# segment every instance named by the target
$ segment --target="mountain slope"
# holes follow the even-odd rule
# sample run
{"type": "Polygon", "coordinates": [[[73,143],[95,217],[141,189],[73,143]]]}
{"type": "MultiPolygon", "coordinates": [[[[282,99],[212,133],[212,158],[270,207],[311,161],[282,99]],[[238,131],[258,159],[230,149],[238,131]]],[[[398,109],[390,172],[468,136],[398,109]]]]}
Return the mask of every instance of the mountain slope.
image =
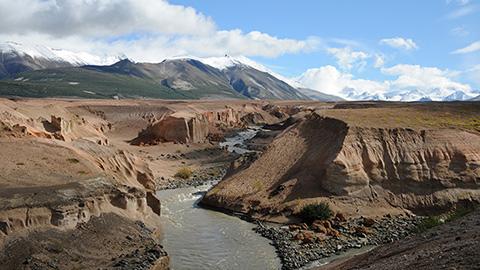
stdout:
{"type": "Polygon", "coordinates": [[[100,72],[81,68],[63,68],[40,70],[22,73],[18,74],[17,78],[13,80],[0,80],[0,95],[5,96],[40,97],[71,97],[94,98],[146,98],[179,99],[189,99],[194,98],[149,80],[125,75],[100,72]]]}
{"type": "Polygon", "coordinates": [[[78,53],[72,52],[66,50],[54,49],[45,46],[37,45],[25,45],[13,42],[0,43],[0,79],[10,77],[21,72],[51,68],[68,67],[79,66],[89,64],[111,64],[119,59],[116,57],[101,57],[82,52],[78,53]]]}
{"type": "Polygon", "coordinates": [[[322,101],[344,101],[344,99],[340,97],[323,93],[318,91],[306,88],[298,88],[298,91],[312,99],[322,101]]]}
{"type": "Polygon", "coordinates": [[[248,66],[237,65],[223,70],[231,85],[236,91],[249,98],[256,99],[289,99],[294,100],[305,99],[309,99],[308,97],[299,92],[299,91],[283,81],[280,80],[268,73],[257,70],[248,66]]]}
{"type": "MultiPolygon", "coordinates": [[[[245,98],[256,99],[312,99],[307,95],[303,94],[285,78],[269,70],[265,67],[245,57],[177,58],[167,59],[159,63],[135,63],[127,59],[114,63],[115,57],[100,57],[85,53],[77,53],[36,45],[27,45],[11,42],[0,43],[0,80],[0,94],[9,95],[44,97],[50,96],[107,97],[117,96],[121,97],[217,99],[241,99],[245,98]]],[[[318,94],[314,99],[327,100],[332,99],[318,94]]]]}
{"type": "Polygon", "coordinates": [[[473,101],[480,101],[480,95],[478,95],[478,96],[470,100],[473,101]]]}
{"type": "Polygon", "coordinates": [[[99,72],[110,73],[132,76],[141,78],[151,80],[161,85],[182,93],[192,98],[246,98],[232,89],[226,80],[224,74],[218,70],[193,59],[187,59],[165,60],[158,64],[144,63],[134,63],[126,59],[109,66],[85,66],[84,69],[94,70],[99,72]]]}
{"type": "Polygon", "coordinates": [[[201,97],[221,97],[263,99],[311,99],[283,81],[278,79],[269,73],[259,70],[242,62],[233,60],[228,57],[224,58],[210,58],[206,60],[189,58],[167,59],[158,64],[142,63],[134,63],[128,60],[123,60],[111,66],[86,66],[85,68],[103,72],[115,73],[134,76],[151,79],[163,85],[178,91],[189,91],[189,95],[201,97]],[[205,63],[212,63],[216,66],[211,66],[205,63]]]}

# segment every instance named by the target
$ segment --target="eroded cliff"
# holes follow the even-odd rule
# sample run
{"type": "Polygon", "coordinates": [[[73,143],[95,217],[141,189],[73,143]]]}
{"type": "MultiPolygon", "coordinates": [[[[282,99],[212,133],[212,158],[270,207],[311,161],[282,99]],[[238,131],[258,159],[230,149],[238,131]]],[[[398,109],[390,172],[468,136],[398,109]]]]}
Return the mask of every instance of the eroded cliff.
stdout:
{"type": "Polygon", "coordinates": [[[298,211],[302,205],[316,201],[328,201],[334,209],[352,215],[380,215],[386,213],[400,213],[406,211],[421,212],[426,210],[447,208],[459,202],[480,201],[480,137],[478,133],[456,129],[423,129],[372,127],[361,127],[341,120],[312,113],[287,129],[277,137],[260,158],[246,169],[228,177],[208,192],[202,202],[207,205],[238,211],[262,218],[283,220],[298,211]]]}

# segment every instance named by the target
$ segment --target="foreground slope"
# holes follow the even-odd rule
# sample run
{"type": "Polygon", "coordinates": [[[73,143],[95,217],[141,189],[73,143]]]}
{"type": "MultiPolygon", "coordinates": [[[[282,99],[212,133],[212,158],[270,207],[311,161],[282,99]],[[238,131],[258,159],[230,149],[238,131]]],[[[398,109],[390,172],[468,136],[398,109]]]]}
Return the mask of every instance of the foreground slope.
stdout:
{"type": "Polygon", "coordinates": [[[0,99],[0,146],[2,150],[0,180],[0,259],[5,269],[91,268],[96,267],[122,269],[168,269],[168,258],[159,242],[160,230],[161,199],[155,195],[157,189],[186,181],[173,177],[179,169],[188,166],[194,170],[195,176],[187,180],[206,181],[221,173],[226,161],[237,157],[216,146],[217,140],[232,129],[241,128],[257,121],[271,124],[278,121],[274,111],[260,102],[229,101],[228,105],[217,101],[111,100],[0,99]],[[153,135],[152,141],[144,141],[140,134],[153,135]],[[131,143],[137,136],[141,144],[131,143]],[[176,119],[172,123],[165,119],[176,119]]]}
{"type": "Polygon", "coordinates": [[[415,234],[397,242],[378,247],[367,253],[349,259],[336,261],[323,267],[319,267],[318,270],[374,269],[393,269],[468,269],[477,269],[480,264],[480,251],[477,246],[480,240],[480,224],[478,220],[480,219],[480,212],[478,210],[470,214],[457,220],[452,221],[444,224],[420,234],[415,234]]]}
{"type": "Polygon", "coordinates": [[[461,201],[480,201],[480,137],[479,108],[474,103],[464,104],[384,104],[378,103],[366,104],[356,103],[336,106],[343,109],[322,110],[297,116],[297,122],[282,132],[259,158],[246,169],[237,172],[222,181],[207,193],[202,203],[215,207],[246,213],[256,217],[280,221],[285,221],[307,203],[328,201],[335,210],[354,216],[375,216],[387,213],[400,213],[405,212],[424,213],[434,209],[439,212],[461,201]]]}

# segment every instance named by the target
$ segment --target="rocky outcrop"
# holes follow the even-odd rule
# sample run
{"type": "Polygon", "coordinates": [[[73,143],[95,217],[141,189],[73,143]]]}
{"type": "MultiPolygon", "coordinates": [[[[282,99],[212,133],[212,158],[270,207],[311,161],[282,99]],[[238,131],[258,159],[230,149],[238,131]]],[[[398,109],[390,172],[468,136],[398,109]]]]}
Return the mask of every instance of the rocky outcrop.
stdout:
{"type": "Polygon", "coordinates": [[[476,269],[480,263],[480,249],[478,249],[478,241],[480,226],[480,211],[477,210],[467,215],[445,223],[421,233],[418,233],[404,239],[379,246],[368,252],[354,256],[347,256],[315,269],[316,270],[347,270],[354,269],[359,270],[364,269],[392,270],[415,269],[476,269]]]}
{"type": "Polygon", "coordinates": [[[207,119],[201,115],[196,115],[192,117],[184,117],[168,116],[150,125],[145,129],[141,131],[138,137],[130,142],[135,145],[154,144],[165,142],[192,143],[200,143],[205,142],[209,131],[207,119]]]}
{"type": "Polygon", "coordinates": [[[480,135],[466,131],[450,129],[418,130],[399,128],[371,128],[351,126],[340,120],[323,117],[313,112],[303,120],[287,128],[268,148],[261,157],[246,169],[228,177],[207,193],[202,203],[261,216],[289,215],[296,212],[301,205],[309,201],[327,200],[331,202],[332,206],[350,214],[375,214],[375,207],[385,209],[391,208],[404,209],[419,213],[426,210],[447,208],[459,202],[470,201],[480,201],[480,135]]]}
{"type": "Polygon", "coordinates": [[[105,213],[98,216],[94,216],[87,222],[77,225],[75,230],[61,230],[53,228],[47,228],[39,230],[31,230],[11,237],[6,243],[1,246],[0,259],[2,263],[2,269],[8,270],[23,269],[29,270],[38,269],[123,269],[156,270],[169,269],[169,258],[163,248],[152,235],[152,231],[146,227],[143,222],[132,220],[113,213],[105,213]]]}
{"type": "Polygon", "coordinates": [[[164,142],[191,143],[203,143],[211,138],[220,137],[220,130],[235,128],[243,128],[249,125],[256,125],[276,122],[279,120],[276,115],[258,108],[254,109],[250,108],[246,109],[235,110],[227,107],[223,110],[207,111],[195,113],[176,113],[166,116],[151,124],[140,132],[138,136],[130,142],[134,145],[143,145],[156,144],[164,142]]]}
{"type": "MultiPolygon", "coordinates": [[[[150,209],[147,205],[147,200],[153,200],[154,197],[148,195],[142,190],[130,187],[113,185],[107,181],[100,179],[93,179],[90,181],[76,185],[75,191],[72,190],[73,186],[57,187],[56,191],[38,188],[26,188],[23,192],[17,191],[16,199],[12,200],[7,197],[3,197],[0,201],[0,233],[3,237],[13,233],[28,230],[42,228],[55,227],[63,229],[74,229],[78,224],[88,222],[92,216],[99,216],[103,213],[115,213],[120,215],[137,219],[142,219],[149,214],[150,209]]],[[[159,201],[157,204],[159,210],[159,201]]]]}

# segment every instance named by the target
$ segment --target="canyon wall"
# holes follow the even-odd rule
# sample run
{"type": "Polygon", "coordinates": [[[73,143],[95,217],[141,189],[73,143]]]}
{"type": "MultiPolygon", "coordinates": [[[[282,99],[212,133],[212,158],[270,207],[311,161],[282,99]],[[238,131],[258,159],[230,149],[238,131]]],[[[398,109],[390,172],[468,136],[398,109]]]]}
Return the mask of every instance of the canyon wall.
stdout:
{"type": "Polygon", "coordinates": [[[154,144],[165,142],[190,143],[204,143],[213,138],[222,137],[225,130],[235,128],[243,128],[249,125],[255,125],[278,122],[282,117],[286,117],[286,114],[276,116],[273,112],[263,110],[261,107],[253,107],[246,109],[243,107],[235,109],[227,108],[219,110],[212,110],[184,113],[186,112],[173,113],[158,120],[152,123],[142,130],[136,138],[130,142],[135,145],[154,144]]]}
{"type": "Polygon", "coordinates": [[[288,216],[295,213],[306,203],[318,201],[329,201],[332,207],[351,215],[361,214],[370,215],[381,214],[390,209],[399,209],[421,213],[423,210],[447,208],[459,202],[480,201],[480,137],[477,133],[454,129],[422,129],[358,127],[337,119],[325,117],[313,113],[298,123],[286,129],[251,166],[226,178],[208,192],[202,202],[207,205],[248,213],[257,217],[288,216]]]}

